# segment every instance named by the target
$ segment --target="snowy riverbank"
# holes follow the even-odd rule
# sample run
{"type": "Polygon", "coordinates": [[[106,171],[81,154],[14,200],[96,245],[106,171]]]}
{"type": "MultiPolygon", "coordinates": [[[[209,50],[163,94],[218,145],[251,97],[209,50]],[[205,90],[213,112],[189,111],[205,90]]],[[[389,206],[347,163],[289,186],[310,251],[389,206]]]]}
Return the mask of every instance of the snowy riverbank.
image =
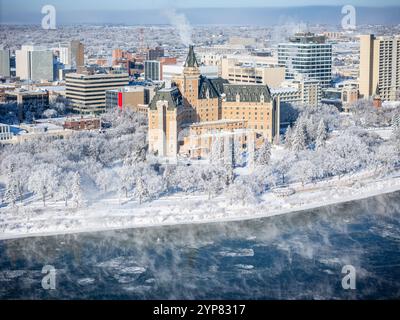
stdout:
{"type": "Polygon", "coordinates": [[[323,181],[316,184],[298,185],[291,186],[297,193],[286,197],[279,197],[271,192],[265,193],[257,203],[244,205],[240,202],[232,203],[223,195],[210,200],[206,195],[190,195],[180,194],[161,198],[151,202],[140,204],[133,201],[122,203],[117,199],[112,198],[96,201],[84,208],[78,210],[66,209],[63,202],[50,203],[44,209],[39,201],[12,209],[8,208],[0,208],[0,239],[6,239],[63,234],[135,228],[188,224],[197,224],[255,219],[311,209],[370,197],[386,193],[391,193],[400,190],[400,174],[384,178],[374,178],[374,174],[370,172],[364,172],[357,175],[323,181]]]}

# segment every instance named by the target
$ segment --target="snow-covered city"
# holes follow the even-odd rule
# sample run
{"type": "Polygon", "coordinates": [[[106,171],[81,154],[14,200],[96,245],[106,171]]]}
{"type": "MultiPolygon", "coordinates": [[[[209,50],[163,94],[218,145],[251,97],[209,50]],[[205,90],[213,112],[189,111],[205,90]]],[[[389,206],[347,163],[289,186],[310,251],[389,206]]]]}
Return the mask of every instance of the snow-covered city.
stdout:
{"type": "MultiPolygon", "coordinates": [[[[126,23],[126,15],[108,20],[106,12],[88,17],[89,23],[79,13],[74,17],[64,0],[43,7],[35,0],[27,23],[17,14],[11,2],[1,1],[2,15],[0,14],[0,299],[399,299],[400,279],[391,280],[386,290],[380,275],[368,269],[366,240],[354,240],[360,249],[348,248],[355,251],[338,253],[343,247],[332,239],[340,236],[356,239],[355,230],[365,230],[365,238],[385,223],[382,247],[386,241],[395,241],[385,246],[393,265],[400,265],[400,6],[376,7],[348,5],[329,8],[335,16],[322,21],[326,8],[310,7],[316,14],[301,12],[301,18],[289,15],[295,7],[270,9],[281,17],[260,23],[267,5],[257,14],[243,4],[243,15],[254,15],[254,22],[242,16],[235,25],[235,7],[220,22],[211,12],[226,9],[185,5],[183,7],[137,8],[142,13],[139,24],[126,23]],[[63,280],[69,289],[53,292],[20,291],[22,275],[14,273],[10,257],[16,255],[27,266],[40,265],[40,257],[47,257],[43,264],[56,264],[57,259],[69,261],[63,270],[76,268],[76,258],[67,257],[66,252],[93,244],[96,253],[84,258],[84,269],[90,269],[94,260],[98,269],[114,268],[133,271],[114,279],[119,285],[114,294],[98,294],[86,288],[98,286],[118,286],[96,274],[73,280],[66,273],[63,280]],[[199,290],[199,275],[179,273],[177,252],[195,247],[206,255],[213,251],[229,253],[211,259],[216,265],[207,266],[216,287],[222,287],[221,295],[215,295],[213,283],[199,290]],[[309,270],[309,250],[319,242],[325,250],[312,249],[312,260],[325,265],[326,278],[313,294],[297,276],[283,276],[293,266],[309,270]],[[360,271],[361,291],[348,291],[340,286],[342,266],[353,266],[360,271]],[[283,251],[288,260],[273,280],[260,275],[257,262],[274,261],[283,251]],[[259,275],[252,295],[233,278],[230,281],[216,271],[236,266],[241,278],[259,275]],[[178,272],[177,279],[156,279],[155,259],[166,259],[177,264],[169,272],[178,272]],[[123,241],[135,243],[135,264],[128,263],[129,257],[118,251],[123,241]],[[50,255],[55,249],[66,253],[52,261],[39,244],[48,240],[50,255]],[[175,295],[162,293],[178,283],[182,287],[175,295]],[[279,250],[262,256],[259,246],[279,250]],[[80,296],[66,278],[85,289],[80,296]],[[285,291],[283,283],[297,283],[297,289],[285,291]],[[336,283],[327,281],[338,272],[339,289],[336,283]],[[272,283],[278,292],[265,289],[265,282],[272,283]],[[101,260],[103,247],[109,254],[107,262],[101,260]],[[172,234],[181,234],[185,244],[172,234]],[[292,237],[307,237],[306,240],[291,240],[292,237]],[[235,264],[226,263],[230,256],[235,264]],[[391,239],[385,239],[390,228],[391,239]],[[166,251],[175,252],[171,258],[166,251]]],[[[203,274],[201,263],[193,257],[194,269],[203,274]]],[[[90,12],[89,5],[82,5],[82,12],[90,12]]],[[[388,266],[385,272],[394,275],[388,266]]]]}

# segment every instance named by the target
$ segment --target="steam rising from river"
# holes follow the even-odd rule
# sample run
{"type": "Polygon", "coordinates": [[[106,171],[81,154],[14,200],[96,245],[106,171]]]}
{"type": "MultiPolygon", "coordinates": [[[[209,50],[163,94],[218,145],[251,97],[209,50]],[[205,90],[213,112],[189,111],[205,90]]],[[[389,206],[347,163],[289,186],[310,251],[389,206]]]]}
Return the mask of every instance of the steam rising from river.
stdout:
{"type": "Polygon", "coordinates": [[[93,233],[0,242],[0,298],[79,298],[166,299],[272,298],[309,299],[399,297],[400,279],[397,269],[400,262],[400,215],[399,192],[356,202],[332,206],[312,211],[251,221],[228,223],[93,233]],[[54,265],[58,272],[58,289],[49,296],[48,292],[37,290],[42,276],[40,272],[44,264],[54,265]],[[341,268],[348,263],[357,269],[357,290],[349,292],[341,289],[341,268]]]}

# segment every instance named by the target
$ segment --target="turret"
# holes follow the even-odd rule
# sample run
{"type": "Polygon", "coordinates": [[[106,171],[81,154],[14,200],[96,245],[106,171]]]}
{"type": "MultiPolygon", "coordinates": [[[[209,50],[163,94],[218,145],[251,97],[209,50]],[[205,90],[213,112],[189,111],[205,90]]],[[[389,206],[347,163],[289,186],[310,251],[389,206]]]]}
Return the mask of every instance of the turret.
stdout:
{"type": "Polygon", "coordinates": [[[200,75],[199,64],[196,57],[194,50],[194,46],[190,44],[189,49],[188,55],[187,57],[184,66],[184,74],[196,75],[200,75]]]}
{"type": "Polygon", "coordinates": [[[197,68],[199,67],[199,63],[197,61],[194,51],[194,47],[195,46],[191,45],[189,47],[188,57],[187,55],[186,61],[184,67],[187,68],[197,68]]]}

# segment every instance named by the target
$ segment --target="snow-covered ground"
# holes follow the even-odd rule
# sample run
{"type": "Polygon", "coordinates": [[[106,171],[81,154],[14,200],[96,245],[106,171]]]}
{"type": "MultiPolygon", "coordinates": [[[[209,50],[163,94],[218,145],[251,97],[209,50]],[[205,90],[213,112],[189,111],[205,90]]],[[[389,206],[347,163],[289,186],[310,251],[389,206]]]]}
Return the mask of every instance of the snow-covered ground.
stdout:
{"type": "Polygon", "coordinates": [[[39,200],[13,209],[7,208],[0,208],[0,239],[4,239],[108,230],[186,224],[194,224],[229,221],[245,220],[278,215],[315,208],[332,204],[345,202],[393,192],[400,190],[400,173],[384,178],[377,178],[373,172],[366,171],[355,175],[332,179],[313,184],[302,185],[298,184],[289,186],[297,192],[288,197],[280,197],[272,192],[266,192],[258,203],[250,204],[244,204],[240,201],[233,203],[224,195],[209,200],[207,195],[192,195],[178,194],[161,198],[157,200],[141,204],[130,200],[121,200],[113,198],[104,199],[90,203],[84,208],[77,210],[65,208],[63,202],[49,202],[45,209],[39,200]]]}

